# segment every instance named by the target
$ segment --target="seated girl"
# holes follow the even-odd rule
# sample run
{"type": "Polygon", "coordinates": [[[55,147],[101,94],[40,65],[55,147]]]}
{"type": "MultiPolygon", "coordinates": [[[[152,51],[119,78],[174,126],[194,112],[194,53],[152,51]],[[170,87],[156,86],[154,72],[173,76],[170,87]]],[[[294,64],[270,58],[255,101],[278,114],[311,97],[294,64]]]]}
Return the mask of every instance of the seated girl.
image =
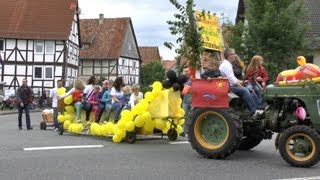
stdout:
{"type": "Polygon", "coordinates": [[[140,86],[136,84],[134,86],[133,84],[132,91],[133,93],[131,94],[129,103],[131,107],[131,108],[135,106],[142,98],[143,100],[143,94],[144,93],[140,92],[140,86]]]}

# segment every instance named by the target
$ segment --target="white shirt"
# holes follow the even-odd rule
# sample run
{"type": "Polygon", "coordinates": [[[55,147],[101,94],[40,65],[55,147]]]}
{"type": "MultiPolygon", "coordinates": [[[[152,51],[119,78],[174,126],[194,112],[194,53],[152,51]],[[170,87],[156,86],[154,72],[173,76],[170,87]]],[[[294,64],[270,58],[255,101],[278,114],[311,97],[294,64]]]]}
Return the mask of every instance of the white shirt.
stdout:
{"type": "MultiPolygon", "coordinates": [[[[116,96],[118,98],[124,95],[124,92],[122,90],[118,91],[113,87],[112,88],[110,92],[111,97],[112,96],[116,96]]],[[[112,103],[114,103],[115,102],[113,98],[112,99],[112,103]]]]}
{"type": "Polygon", "coordinates": [[[53,88],[55,89],[51,89],[50,92],[49,97],[52,98],[52,107],[55,108],[53,107],[58,107],[58,93],[57,88],[53,88]]]}
{"type": "Polygon", "coordinates": [[[236,84],[238,80],[235,76],[233,70],[232,65],[229,61],[224,59],[220,66],[219,65],[219,69],[223,77],[228,79],[230,86],[232,86],[236,85],[236,84]]]}
{"type": "Polygon", "coordinates": [[[88,84],[90,85],[86,85],[84,90],[83,93],[86,94],[86,98],[87,100],[92,93],[94,88],[95,87],[91,84],[88,84]]]}
{"type": "Polygon", "coordinates": [[[130,103],[131,108],[135,106],[135,101],[143,99],[143,95],[142,92],[139,92],[137,97],[134,93],[131,94],[129,103],[130,103]]]}

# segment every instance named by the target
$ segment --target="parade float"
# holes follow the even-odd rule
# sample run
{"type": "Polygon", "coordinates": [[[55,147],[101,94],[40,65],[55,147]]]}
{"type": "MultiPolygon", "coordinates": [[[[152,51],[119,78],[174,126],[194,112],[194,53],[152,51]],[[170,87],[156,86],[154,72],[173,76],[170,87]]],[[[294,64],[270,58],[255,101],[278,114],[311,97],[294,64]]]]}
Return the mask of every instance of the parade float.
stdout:
{"type": "Polygon", "coordinates": [[[123,110],[120,115],[120,119],[117,123],[112,120],[108,122],[98,123],[94,122],[92,113],[91,113],[89,122],[84,120],[85,112],[82,112],[82,119],[81,123],[76,123],[75,110],[72,104],[72,95],[70,95],[64,99],[65,106],[65,110],[63,114],[58,115],[59,126],[58,131],[61,136],[65,132],[80,134],[89,134],[95,136],[101,136],[112,137],[113,142],[118,143],[125,139],[128,143],[134,143],[136,139],[136,135],[148,135],[156,133],[160,133],[161,135],[166,134],[169,140],[176,140],[179,134],[183,132],[182,126],[184,123],[184,111],[181,107],[182,102],[180,90],[182,89],[183,85],[187,80],[187,76],[179,76],[178,78],[174,71],[168,71],[167,74],[168,79],[162,82],[157,81],[152,84],[152,90],[145,93],[143,99],[139,101],[136,105],[129,110],[123,110]]]}

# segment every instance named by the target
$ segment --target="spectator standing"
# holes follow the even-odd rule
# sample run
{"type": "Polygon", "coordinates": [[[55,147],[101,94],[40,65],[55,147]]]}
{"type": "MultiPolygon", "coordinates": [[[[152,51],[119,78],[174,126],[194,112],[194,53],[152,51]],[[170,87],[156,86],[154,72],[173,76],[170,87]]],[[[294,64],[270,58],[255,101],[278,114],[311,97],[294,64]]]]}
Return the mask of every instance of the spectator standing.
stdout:
{"type": "Polygon", "coordinates": [[[58,93],[58,89],[62,88],[63,84],[62,80],[57,80],[57,87],[53,89],[50,90],[49,98],[52,100],[53,116],[55,131],[58,129],[58,122],[57,118],[58,114],[58,100],[59,102],[58,95],[59,97],[58,93]]]}
{"type": "Polygon", "coordinates": [[[32,99],[33,93],[31,89],[27,84],[27,79],[23,79],[22,81],[22,85],[18,88],[17,93],[16,99],[18,107],[18,124],[19,130],[22,130],[22,118],[23,110],[25,111],[26,117],[26,124],[27,130],[32,130],[30,119],[30,103],[32,103],[32,99]]]}

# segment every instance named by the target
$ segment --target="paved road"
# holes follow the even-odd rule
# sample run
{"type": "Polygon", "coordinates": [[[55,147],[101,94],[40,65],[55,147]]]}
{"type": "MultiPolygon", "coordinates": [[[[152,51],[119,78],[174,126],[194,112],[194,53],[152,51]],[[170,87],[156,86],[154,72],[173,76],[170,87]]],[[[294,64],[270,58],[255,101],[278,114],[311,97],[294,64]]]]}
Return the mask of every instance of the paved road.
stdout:
{"type": "Polygon", "coordinates": [[[283,161],[278,152],[274,148],[273,141],[265,141],[258,147],[250,151],[238,151],[226,160],[209,160],[201,157],[191,148],[190,144],[185,144],[185,139],[176,140],[182,144],[171,144],[167,139],[151,138],[137,141],[135,144],[128,144],[124,143],[116,144],[112,142],[110,138],[104,138],[81,135],[65,134],[61,136],[49,129],[45,131],[39,129],[40,117],[40,113],[31,113],[32,123],[35,129],[31,131],[24,130],[19,131],[17,127],[17,114],[0,116],[0,179],[8,180],[15,179],[65,179],[69,180],[76,179],[177,179],[208,179],[263,180],[304,177],[320,177],[320,164],[308,169],[296,168],[290,166],[283,161]],[[80,145],[93,145],[100,146],[93,148],[44,150],[32,151],[25,151],[24,148],[56,146],[78,146],[80,145]]]}

